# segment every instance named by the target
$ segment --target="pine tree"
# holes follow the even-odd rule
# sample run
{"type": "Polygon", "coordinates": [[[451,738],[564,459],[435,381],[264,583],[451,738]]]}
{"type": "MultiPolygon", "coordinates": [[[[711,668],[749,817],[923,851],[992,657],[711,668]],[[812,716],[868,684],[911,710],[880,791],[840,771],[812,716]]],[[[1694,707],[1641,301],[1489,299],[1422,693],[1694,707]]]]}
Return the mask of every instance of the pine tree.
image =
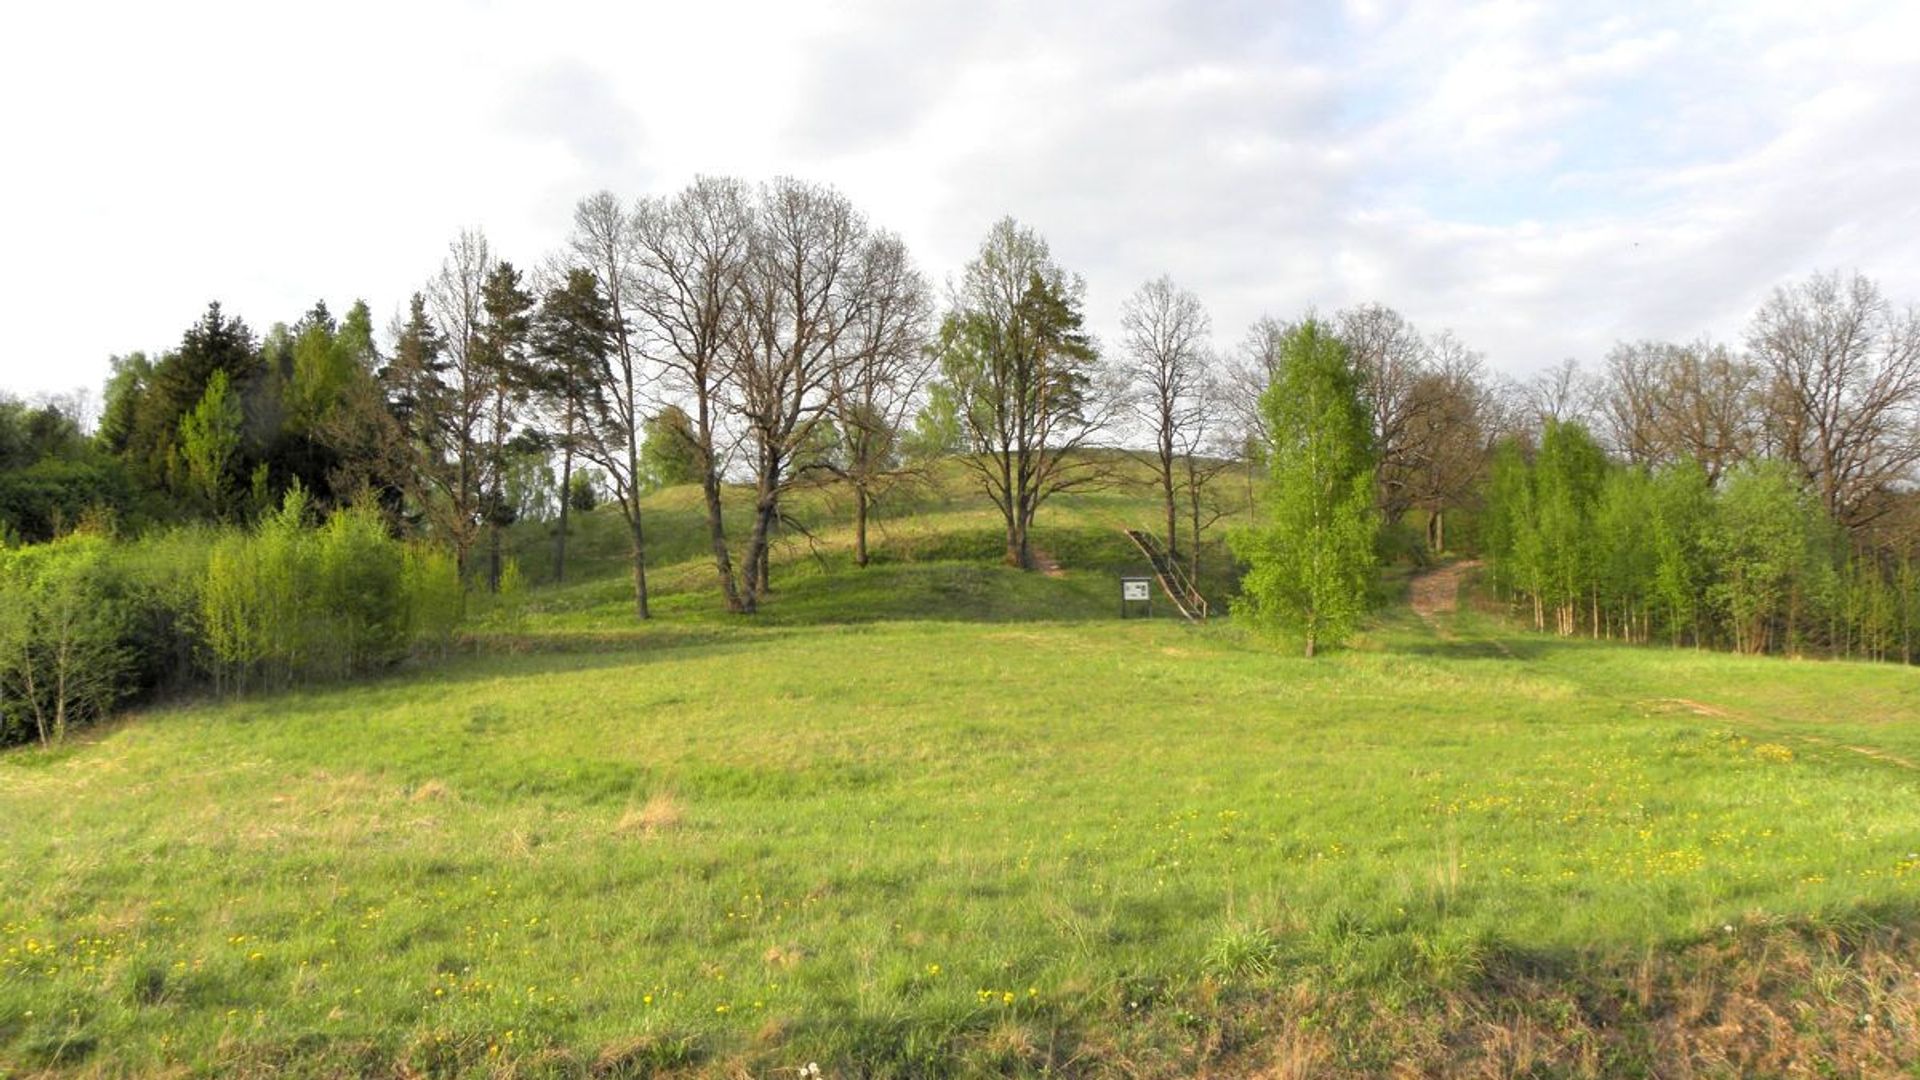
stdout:
{"type": "Polygon", "coordinates": [[[497,593],[503,571],[502,530],[515,519],[506,495],[509,446],[533,377],[527,353],[536,299],[522,286],[520,273],[509,262],[498,262],[487,276],[481,293],[485,321],[481,329],[479,355],[483,372],[490,385],[486,412],[481,513],[489,535],[488,586],[497,593]]]}
{"type": "Polygon", "coordinates": [[[547,291],[532,325],[534,365],[532,388],[538,407],[547,416],[562,463],[560,486],[562,494],[555,544],[555,581],[564,581],[570,513],[575,507],[576,476],[573,467],[587,437],[586,427],[595,414],[592,400],[597,378],[611,351],[615,330],[594,273],[578,268],[569,271],[564,282],[547,291]]]}

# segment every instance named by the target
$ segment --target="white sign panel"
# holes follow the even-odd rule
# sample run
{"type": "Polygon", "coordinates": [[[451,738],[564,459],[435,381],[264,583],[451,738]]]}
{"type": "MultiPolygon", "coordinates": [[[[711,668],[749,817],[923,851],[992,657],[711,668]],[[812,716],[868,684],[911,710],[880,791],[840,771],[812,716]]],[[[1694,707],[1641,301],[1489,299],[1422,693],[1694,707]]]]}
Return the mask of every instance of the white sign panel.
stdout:
{"type": "Polygon", "coordinates": [[[1123,583],[1123,601],[1148,601],[1150,597],[1150,583],[1143,579],[1125,579],[1123,583]]]}

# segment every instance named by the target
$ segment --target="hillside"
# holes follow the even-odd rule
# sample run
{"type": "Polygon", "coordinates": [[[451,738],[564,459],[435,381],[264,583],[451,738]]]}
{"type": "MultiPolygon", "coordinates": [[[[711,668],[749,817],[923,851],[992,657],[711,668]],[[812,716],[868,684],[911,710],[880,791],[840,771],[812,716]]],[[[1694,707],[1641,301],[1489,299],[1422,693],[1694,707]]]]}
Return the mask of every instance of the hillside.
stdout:
{"type": "MultiPolygon", "coordinates": [[[[774,598],[755,623],[782,625],[902,619],[1108,618],[1118,611],[1117,575],[1148,572],[1147,563],[1123,533],[1124,528],[1153,528],[1163,514],[1151,490],[1151,472],[1122,458],[1111,463],[1112,482],[1101,490],[1060,496],[1043,509],[1035,534],[1036,547],[1066,573],[1037,578],[1001,566],[1005,535],[999,514],[964,468],[949,460],[888,494],[870,523],[871,564],[863,570],[854,565],[850,496],[834,485],[803,489],[789,500],[788,513],[806,532],[788,529],[775,544],[774,598]]],[[[516,529],[513,548],[524,572],[537,587],[525,626],[532,633],[631,629],[634,625],[626,525],[615,507],[603,505],[578,523],[570,541],[568,584],[552,588],[552,524],[527,524],[516,529]]],[[[729,621],[720,603],[699,489],[688,485],[657,492],[646,501],[643,516],[649,555],[649,587],[662,621],[729,621]]],[[[1223,536],[1245,511],[1246,500],[1228,479],[1217,486],[1224,517],[1207,531],[1200,586],[1222,610],[1238,583],[1223,536]]],[[[746,530],[750,490],[728,491],[729,531],[736,538],[746,530]]]]}
{"type": "Polygon", "coordinates": [[[1513,632],[1473,604],[1428,620],[1391,606],[1355,648],[1306,662],[1223,624],[1117,619],[1114,575],[1137,565],[1117,527],[1151,522],[1151,505],[1126,492],[1067,499],[1045,516],[1041,540],[1062,574],[1021,574],[997,565],[995,521],[955,485],[895,503],[871,568],[854,569],[825,494],[799,509],[817,542],[786,545],[770,609],[750,623],[722,615],[699,555],[698,508],[689,491],[662,492],[650,507],[659,617],[643,627],[629,617],[619,521],[603,510],[584,525],[572,582],[541,584],[543,537],[530,528],[517,539],[534,586],[520,618],[501,611],[463,654],[356,686],[154,709],[56,749],[0,753],[0,1074],[112,1075],[794,1076],[811,1061],[827,1076],[1425,1073],[1781,1075],[1816,1059],[1840,1075],[1898,1075],[1917,1066],[1920,734],[1911,671],[1887,664],[1807,663],[1565,641],[1513,632]]]}

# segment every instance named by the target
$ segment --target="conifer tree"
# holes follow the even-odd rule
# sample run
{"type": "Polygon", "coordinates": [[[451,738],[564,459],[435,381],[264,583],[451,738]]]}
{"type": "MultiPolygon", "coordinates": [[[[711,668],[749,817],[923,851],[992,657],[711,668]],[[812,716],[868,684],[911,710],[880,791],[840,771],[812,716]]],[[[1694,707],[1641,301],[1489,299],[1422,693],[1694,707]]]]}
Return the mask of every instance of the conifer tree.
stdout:
{"type": "Polygon", "coordinates": [[[593,405],[598,374],[606,365],[615,333],[606,303],[593,271],[576,267],[544,296],[533,324],[534,396],[553,431],[553,441],[561,456],[560,505],[554,552],[556,582],[565,579],[566,548],[576,485],[574,463],[593,438],[588,428],[598,414],[593,405]]]}

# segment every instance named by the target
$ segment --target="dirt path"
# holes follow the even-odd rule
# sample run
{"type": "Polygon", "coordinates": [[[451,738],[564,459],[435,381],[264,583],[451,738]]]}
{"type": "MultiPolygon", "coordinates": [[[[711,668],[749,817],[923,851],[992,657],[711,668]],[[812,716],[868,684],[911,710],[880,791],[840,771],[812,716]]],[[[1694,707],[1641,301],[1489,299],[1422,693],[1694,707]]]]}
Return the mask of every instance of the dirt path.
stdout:
{"type": "Polygon", "coordinates": [[[1789,730],[1776,721],[1720,706],[1685,698],[1666,698],[1641,703],[1643,708],[1681,711],[1695,715],[1730,721],[1758,734],[1798,741],[1816,747],[1842,750],[1911,771],[1920,771],[1920,764],[1876,747],[1847,744],[1824,736],[1789,730]]]}
{"type": "Polygon", "coordinates": [[[1447,564],[1428,571],[1413,578],[1410,585],[1410,602],[1412,609],[1426,621],[1432,624],[1438,616],[1453,614],[1457,609],[1458,595],[1461,584],[1467,574],[1481,565],[1477,559],[1447,564]]]}
{"type": "Polygon", "coordinates": [[[1032,550],[1032,555],[1036,568],[1048,577],[1053,578],[1062,578],[1066,577],[1066,572],[1059,562],[1047,551],[1037,548],[1032,550]]]}
{"type": "MultiPolygon", "coordinates": [[[[1642,709],[1685,712],[1697,716],[1722,720],[1756,735],[1792,741],[1814,748],[1843,751],[1908,771],[1920,771],[1920,763],[1877,747],[1852,744],[1821,735],[1798,731],[1773,719],[1714,704],[1686,698],[1666,698],[1638,702],[1642,709]]],[[[1410,606],[1443,640],[1454,640],[1453,630],[1442,618],[1457,612],[1461,585],[1467,574],[1482,565],[1477,559],[1440,566],[1416,576],[1410,581],[1410,606]]],[[[1511,658],[1514,652],[1496,637],[1487,639],[1503,654],[1511,658]]]]}

